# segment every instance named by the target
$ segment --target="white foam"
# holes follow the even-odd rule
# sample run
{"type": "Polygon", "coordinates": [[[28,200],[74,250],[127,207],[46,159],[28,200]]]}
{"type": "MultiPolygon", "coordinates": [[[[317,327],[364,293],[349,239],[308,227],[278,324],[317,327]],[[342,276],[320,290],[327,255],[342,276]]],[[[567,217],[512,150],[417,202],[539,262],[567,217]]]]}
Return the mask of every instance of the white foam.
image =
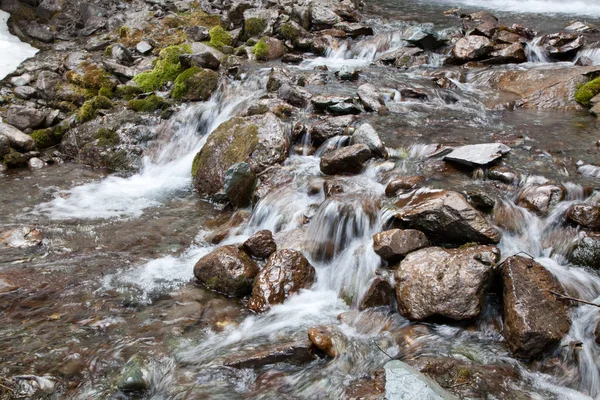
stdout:
{"type": "Polygon", "coordinates": [[[436,2],[451,5],[461,4],[471,7],[486,8],[517,13],[561,14],[574,15],[578,15],[590,17],[600,17],[600,1],[596,0],[590,0],[586,1],[578,0],[574,1],[546,0],[449,0],[435,0],[436,2]]]}
{"type": "Polygon", "coordinates": [[[25,60],[35,55],[38,51],[37,49],[26,43],[21,42],[19,38],[10,34],[7,23],[8,19],[10,15],[4,11],[0,11],[0,53],[2,56],[0,59],[0,79],[2,79],[17,69],[18,66],[25,60]]]}

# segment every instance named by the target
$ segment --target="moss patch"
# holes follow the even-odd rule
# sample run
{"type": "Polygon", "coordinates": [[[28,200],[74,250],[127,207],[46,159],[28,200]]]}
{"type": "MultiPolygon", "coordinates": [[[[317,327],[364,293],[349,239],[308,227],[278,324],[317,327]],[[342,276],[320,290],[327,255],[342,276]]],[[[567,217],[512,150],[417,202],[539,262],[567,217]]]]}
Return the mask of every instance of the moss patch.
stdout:
{"type": "Polygon", "coordinates": [[[113,96],[113,88],[111,87],[104,86],[98,91],[98,95],[103,96],[107,98],[112,98],[113,96]]]}
{"type": "Polygon", "coordinates": [[[233,40],[230,34],[224,29],[220,26],[216,26],[209,30],[210,40],[208,44],[212,47],[217,49],[221,51],[224,46],[231,46],[233,40]]]}
{"type": "Polygon", "coordinates": [[[179,56],[191,52],[190,46],[184,45],[179,46],[171,46],[164,49],[159,53],[159,56],[152,71],[145,71],[135,76],[134,80],[144,92],[150,92],[159,89],[167,83],[167,82],[172,81],[183,71],[179,60],[179,56]]]}
{"type": "Polygon", "coordinates": [[[92,99],[85,102],[79,111],[78,116],[78,121],[82,123],[89,121],[93,119],[97,116],[97,111],[101,109],[109,109],[113,108],[113,104],[110,99],[109,99],[104,96],[97,96],[92,99]]]}
{"type": "Polygon", "coordinates": [[[117,133],[113,130],[105,128],[102,128],[97,131],[95,136],[98,141],[98,145],[103,146],[114,146],[120,144],[120,139],[117,133]]]}
{"type": "Polygon", "coordinates": [[[44,149],[55,145],[60,143],[65,132],[66,128],[60,125],[53,128],[49,128],[37,130],[34,130],[31,135],[38,149],[44,149]]]}
{"type": "Polygon", "coordinates": [[[269,52],[269,47],[265,41],[264,40],[260,40],[259,42],[255,44],[252,50],[252,51],[255,56],[257,60],[268,60],[269,55],[270,51],[269,52]]]}
{"type": "Polygon", "coordinates": [[[110,74],[98,66],[85,61],[78,66],[84,71],[83,76],[73,71],[67,71],[66,76],[67,80],[72,83],[81,87],[95,91],[95,94],[104,87],[111,88],[116,85],[110,80],[110,74]]]}
{"type": "Polygon", "coordinates": [[[266,27],[266,23],[262,19],[256,18],[248,18],[245,22],[244,26],[244,30],[246,37],[251,37],[261,35],[264,31],[266,27]]]}
{"type": "Polygon", "coordinates": [[[600,78],[596,78],[583,85],[576,90],[575,95],[575,100],[579,103],[587,107],[591,106],[590,101],[591,99],[600,92],[600,78]]]}
{"type": "Polygon", "coordinates": [[[159,96],[153,94],[145,99],[140,99],[130,100],[128,103],[129,108],[137,112],[151,112],[169,107],[169,102],[159,96]]]}
{"type": "Polygon", "coordinates": [[[126,85],[121,85],[116,87],[115,92],[115,96],[126,99],[126,100],[130,100],[134,98],[138,95],[143,93],[142,89],[136,86],[126,85]]]}
{"type": "Polygon", "coordinates": [[[292,23],[286,22],[281,26],[280,31],[282,37],[287,40],[295,41],[300,35],[300,30],[296,28],[292,23]]]}
{"type": "Polygon", "coordinates": [[[27,166],[28,162],[26,156],[20,153],[15,151],[11,151],[11,152],[5,155],[4,158],[4,163],[9,167],[23,167],[27,166]]]}
{"type": "Polygon", "coordinates": [[[212,94],[217,89],[218,83],[219,75],[214,71],[197,67],[192,67],[180,74],[175,81],[175,84],[171,96],[175,99],[204,100],[208,100],[212,94]]]}

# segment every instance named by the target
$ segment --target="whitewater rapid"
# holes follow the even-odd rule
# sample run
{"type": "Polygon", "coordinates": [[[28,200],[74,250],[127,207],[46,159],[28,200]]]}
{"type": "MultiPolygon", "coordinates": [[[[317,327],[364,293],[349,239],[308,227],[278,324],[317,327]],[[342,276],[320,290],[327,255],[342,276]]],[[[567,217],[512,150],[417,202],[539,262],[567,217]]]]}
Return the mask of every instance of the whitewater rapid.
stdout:
{"type": "Polygon", "coordinates": [[[0,11],[0,53],[4,57],[0,57],[0,79],[4,78],[9,74],[16,70],[23,61],[35,55],[38,51],[37,49],[28,44],[23,42],[17,37],[10,34],[7,23],[10,15],[4,11],[0,11]]]}

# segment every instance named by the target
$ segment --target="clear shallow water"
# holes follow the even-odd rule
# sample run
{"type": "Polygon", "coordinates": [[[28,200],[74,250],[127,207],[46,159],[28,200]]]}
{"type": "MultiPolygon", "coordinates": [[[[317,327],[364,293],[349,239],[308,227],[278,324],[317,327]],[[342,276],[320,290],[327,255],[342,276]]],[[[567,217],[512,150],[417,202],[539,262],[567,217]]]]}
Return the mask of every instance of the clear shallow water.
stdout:
{"type": "Polygon", "coordinates": [[[38,50],[26,43],[21,42],[20,39],[10,34],[8,29],[7,22],[10,15],[4,11],[0,11],[0,51],[2,55],[0,62],[0,79],[2,79],[12,72],[25,60],[35,55],[38,51],[38,50]]]}

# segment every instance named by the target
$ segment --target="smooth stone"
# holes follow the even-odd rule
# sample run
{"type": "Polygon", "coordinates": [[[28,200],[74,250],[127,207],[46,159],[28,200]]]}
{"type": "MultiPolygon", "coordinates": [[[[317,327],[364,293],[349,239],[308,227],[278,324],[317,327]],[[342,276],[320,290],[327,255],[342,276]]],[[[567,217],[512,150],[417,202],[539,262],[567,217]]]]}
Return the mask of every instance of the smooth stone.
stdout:
{"type": "Polygon", "coordinates": [[[436,382],[402,361],[396,360],[386,363],[384,367],[386,372],[385,396],[386,400],[457,400],[459,399],[446,391],[436,382]]]}
{"type": "Polygon", "coordinates": [[[450,153],[445,156],[444,160],[458,163],[473,167],[481,167],[486,166],[496,161],[509,152],[510,152],[511,148],[501,143],[489,143],[485,144],[466,145],[456,148],[450,153]]]}

